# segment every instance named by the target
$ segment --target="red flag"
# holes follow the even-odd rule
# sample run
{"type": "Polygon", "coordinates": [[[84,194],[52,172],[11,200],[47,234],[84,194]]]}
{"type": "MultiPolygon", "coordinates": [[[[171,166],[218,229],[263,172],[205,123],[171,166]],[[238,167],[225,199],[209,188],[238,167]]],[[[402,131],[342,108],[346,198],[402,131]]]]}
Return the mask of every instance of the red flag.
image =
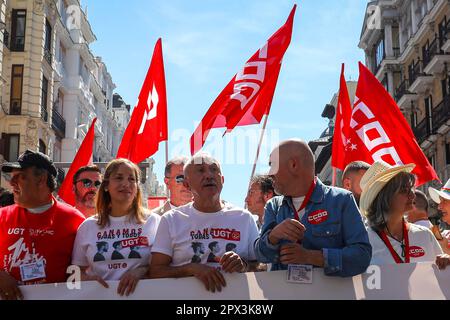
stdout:
{"type": "Polygon", "coordinates": [[[73,177],[79,168],[93,163],[92,159],[93,155],[93,149],[95,134],[95,124],[98,118],[94,118],[90,127],[76,155],[60,188],[58,194],[60,198],[70,205],[75,206],[75,195],[73,191],[73,177]]]}
{"type": "Polygon", "coordinates": [[[345,152],[344,150],[347,143],[346,136],[348,136],[350,127],[350,121],[352,110],[344,73],[344,64],[342,64],[340,80],[340,84],[337,108],[336,113],[335,126],[332,147],[332,166],[339,169],[344,170],[346,165],[345,160],[345,152]]]}
{"type": "Polygon", "coordinates": [[[155,45],[152,60],[138,98],[137,104],[133,111],[130,121],[126,129],[117,153],[117,158],[126,158],[137,164],[151,156],[158,151],[159,143],[168,139],[166,88],[161,39],[160,37],[155,45]]]}
{"type": "Polygon", "coordinates": [[[260,123],[262,116],[269,113],[281,65],[282,59],[291,41],[293,22],[296,6],[295,4],[286,22],[283,26],[270,37],[263,47],[256,52],[247,62],[242,70],[237,73],[215,100],[196,129],[191,138],[191,154],[195,154],[204,145],[209,131],[213,128],[219,128],[226,127],[228,132],[232,131],[234,127],[260,123]]]}
{"type": "Polygon", "coordinates": [[[433,179],[440,180],[420,148],[410,127],[395,102],[383,86],[363,64],[359,62],[359,77],[354,105],[350,122],[350,128],[345,147],[346,160],[345,164],[358,160],[372,163],[377,160],[382,160],[392,165],[413,163],[417,165],[412,172],[417,176],[416,187],[433,179]]]}

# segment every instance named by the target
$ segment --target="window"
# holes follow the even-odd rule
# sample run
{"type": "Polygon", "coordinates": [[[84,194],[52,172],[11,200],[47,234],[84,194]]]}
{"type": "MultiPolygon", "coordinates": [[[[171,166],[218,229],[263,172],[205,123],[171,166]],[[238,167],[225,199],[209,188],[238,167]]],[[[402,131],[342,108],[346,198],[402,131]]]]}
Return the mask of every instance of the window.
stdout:
{"type": "Polygon", "coordinates": [[[11,51],[24,51],[25,40],[26,24],[26,10],[12,10],[11,41],[11,51]]]}
{"type": "Polygon", "coordinates": [[[42,154],[46,154],[46,146],[44,142],[42,141],[44,140],[39,139],[39,152],[44,153],[42,154]]]}
{"type": "Polygon", "coordinates": [[[43,121],[47,122],[48,118],[48,114],[47,110],[48,110],[47,106],[48,94],[48,81],[46,77],[44,75],[43,78],[42,83],[41,102],[41,117],[43,121]]]}
{"type": "Polygon", "coordinates": [[[52,28],[49,22],[46,19],[45,32],[44,51],[44,57],[46,61],[50,64],[52,63],[51,45],[52,39],[52,28]]]}
{"type": "Polygon", "coordinates": [[[21,113],[22,94],[23,78],[23,73],[24,65],[12,65],[11,84],[11,88],[10,111],[10,115],[20,115],[21,113]]]}
{"type": "Polygon", "coordinates": [[[450,165],[450,142],[447,142],[445,146],[446,158],[446,165],[450,165]]]}
{"type": "Polygon", "coordinates": [[[429,97],[425,98],[425,110],[427,122],[427,132],[430,133],[433,127],[432,120],[432,96],[430,95],[429,97]]]}
{"type": "Polygon", "coordinates": [[[389,86],[387,72],[381,82],[381,83],[385,89],[385,90],[389,92],[389,86]]]}
{"type": "Polygon", "coordinates": [[[427,156],[427,158],[431,166],[434,168],[436,167],[435,155],[434,154],[430,156],[427,156]]]}
{"type": "Polygon", "coordinates": [[[417,111],[413,110],[411,113],[411,127],[413,128],[417,127],[418,121],[417,122],[418,117],[417,115],[417,111]]]}
{"type": "Polygon", "coordinates": [[[441,83],[442,95],[444,99],[449,93],[448,80],[447,78],[443,80],[441,80],[441,83]]]}
{"type": "Polygon", "coordinates": [[[384,39],[381,39],[378,45],[377,46],[375,54],[376,54],[375,58],[376,66],[377,68],[381,63],[382,61],[385,57],[384,43],[384,39]]]}
{"type": "Polygon", "coordinates": [[[19,155],[19,141],[20,137],[19,134],[8,134],[2,133],[0,141],[1,141],[0,147],[0,151],[4,156],[6,161],[17,161],[17,159],[19,155]]]}

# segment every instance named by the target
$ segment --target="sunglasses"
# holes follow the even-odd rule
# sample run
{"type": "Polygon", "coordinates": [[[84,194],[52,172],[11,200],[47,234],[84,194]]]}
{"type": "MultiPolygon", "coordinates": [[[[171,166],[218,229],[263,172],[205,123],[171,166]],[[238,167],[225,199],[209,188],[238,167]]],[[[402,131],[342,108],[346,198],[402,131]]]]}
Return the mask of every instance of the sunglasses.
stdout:
{"type": "MultiPolygon", "coordinates": [[[[174,178],[176,182],[176,183],[180,183],[179,184],[184,182],[184,175],[179,175],[175,176],[174,178]]],[[[166,178],[170,179],[174,177],[166,177],[166,178]]]]}
{"type": "Polygon", "coordinates": [[[91,180],[86,178],[87,179],[81,179],[77,181],[75,183],[82,182],[84,188],[90,188],[93,184],[98,190],[99,186],[100,188],[101,182],[97,180],[95,182],[91,180]]]}

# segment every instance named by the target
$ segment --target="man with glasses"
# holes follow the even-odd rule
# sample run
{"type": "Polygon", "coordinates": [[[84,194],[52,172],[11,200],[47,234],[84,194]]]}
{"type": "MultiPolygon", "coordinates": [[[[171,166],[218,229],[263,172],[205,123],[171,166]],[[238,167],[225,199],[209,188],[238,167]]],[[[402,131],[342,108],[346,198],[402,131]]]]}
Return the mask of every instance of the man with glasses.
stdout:
{"type": "Polygon", "coordinates": [[[159,214],[157,215],[162,215],[166,212],[172,209],[186,204],[192,201],[192,193],[185,187],[183,183],[184,179],[183,168],[189,159],[186,157],[177,157],[172,159],[166,164],[165,169],[165,175],[164,182],[166,186],[168,194],[168,200],[161,206],[153,210],[153,212],[159,214]]]}
{"type": "Polygon", "coordinates": [[[73,190],[75,194],[75,206],[78,210],[84,214],[86,218],[94,215],[96,210],[95,205],[95,198],[102,181],[101,175],[101,171],[98,167],[94,165],[80,167],[73,177],[73,190]]]}
{"type": "Polygon", "coordinates": [[[55,190],[57,171],[52,161],[47,155],[28,150],[19,156],[18,162],[2,164],[1,170],[9,176],[9,182],[13,193],[15,204],[0,209],[0,298],[5,300],[22,299],[22,294],[18,286],[31,284],[65,282],[67,276],[66,272],[71,260],[73,245],[78,227],[84,220],[84,216],[73,207],[56,200],[52,194],[55,190]]]}

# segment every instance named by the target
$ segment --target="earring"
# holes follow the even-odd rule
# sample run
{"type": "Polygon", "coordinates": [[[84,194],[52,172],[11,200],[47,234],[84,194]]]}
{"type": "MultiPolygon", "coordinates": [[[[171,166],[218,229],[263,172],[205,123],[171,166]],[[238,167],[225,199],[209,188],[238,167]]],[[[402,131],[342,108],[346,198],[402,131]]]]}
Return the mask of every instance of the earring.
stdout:
{"type": "Polygon", "coordinates": [[[105,188],[104,191],[107,192],[108,192],[108,189],[105,188]]]}

